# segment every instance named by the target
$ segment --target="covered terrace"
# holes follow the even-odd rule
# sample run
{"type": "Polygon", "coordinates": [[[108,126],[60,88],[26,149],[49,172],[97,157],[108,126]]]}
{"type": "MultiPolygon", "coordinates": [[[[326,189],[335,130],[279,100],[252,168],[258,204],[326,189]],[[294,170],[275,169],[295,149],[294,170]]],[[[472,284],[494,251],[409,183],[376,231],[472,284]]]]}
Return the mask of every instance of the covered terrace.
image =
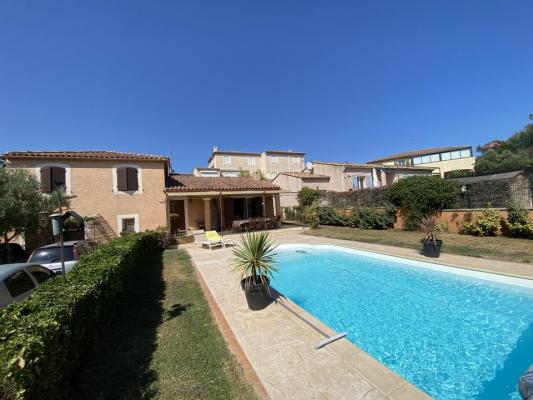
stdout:
{"type": "Polygon", "coordinates": [[[190,175],[173,174],[169,176],[165,190],[167,207],[167,222],[171,233],[177,233],[181,231],[201,229],[223,231],[238,228],[240,223],[256,219],[260,219],[264,221],[277,221],[281,220],[280,193],[282,189],[268,181],[256,180],[249,177],[205,177],[190,175]]]}

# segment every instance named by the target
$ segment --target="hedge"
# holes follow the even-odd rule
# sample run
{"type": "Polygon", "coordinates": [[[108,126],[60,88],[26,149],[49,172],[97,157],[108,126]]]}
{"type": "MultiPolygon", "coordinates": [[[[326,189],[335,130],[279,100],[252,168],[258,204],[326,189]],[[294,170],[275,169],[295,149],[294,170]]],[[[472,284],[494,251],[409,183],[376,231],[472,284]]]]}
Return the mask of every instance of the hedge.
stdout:
{"type": "Polygon", "coordinates": [[[159,250],[160,244],[157,235],[152,233],[143,233],[118,238],[83,257],[68,275],[66,281],[59,277],[48,281],[34,291],[31,297],[24,301],[12,304],[0,311],[0,399],[57,399],[63,397],[69,381],[76,373],[85,356],[98,349],[98,340],[114,317],[116,306],[124,296],[137,271],[142,267],[145,256],[159,250]]]}

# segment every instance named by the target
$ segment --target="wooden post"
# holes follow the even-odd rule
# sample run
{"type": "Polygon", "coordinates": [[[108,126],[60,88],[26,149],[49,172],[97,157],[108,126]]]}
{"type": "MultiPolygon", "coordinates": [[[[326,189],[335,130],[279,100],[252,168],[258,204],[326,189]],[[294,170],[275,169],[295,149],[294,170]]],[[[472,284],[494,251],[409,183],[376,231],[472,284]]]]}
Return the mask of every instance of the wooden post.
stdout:
{"type": "Polygon", "coordinates": [[[205,226],[205,230],[207,231],[211,230],[211,208],[210,203],[211,199],[209,198],[204,198],[204,212],[205,226]]]}
{"type": "Polygon", "coordinates": [[[222,197],[220,194],[219,198],[219,202],[220,206],[219,205],[220,212],[221,230],[222,232],[225,228],[225,223],[224,206],[224,202],[222,197]]]}

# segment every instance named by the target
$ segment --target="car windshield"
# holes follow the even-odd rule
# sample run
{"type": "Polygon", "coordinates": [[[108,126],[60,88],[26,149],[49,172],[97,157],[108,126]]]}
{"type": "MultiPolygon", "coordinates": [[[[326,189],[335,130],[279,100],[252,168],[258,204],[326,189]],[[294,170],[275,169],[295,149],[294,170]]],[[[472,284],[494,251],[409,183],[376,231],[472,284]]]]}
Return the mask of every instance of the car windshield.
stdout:
{"type": "MultiPolygon", "coordinates": [[[[28,261],[34,263],[53,263],[61,261],[61,250],[59,246],[55,247],[43,248],[36,250],[28,261]]],[[[64,246],[64,257],[65,261],[72,261],[76,258],[74,258],[73,246],[64,246]]]]}

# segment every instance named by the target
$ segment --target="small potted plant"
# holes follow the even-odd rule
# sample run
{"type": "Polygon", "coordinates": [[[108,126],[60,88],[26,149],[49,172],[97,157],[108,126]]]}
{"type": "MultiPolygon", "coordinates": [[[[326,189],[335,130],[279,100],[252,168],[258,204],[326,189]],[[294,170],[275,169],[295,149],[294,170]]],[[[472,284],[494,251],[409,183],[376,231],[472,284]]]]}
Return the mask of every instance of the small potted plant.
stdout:
{"type": "Polygon", "coordinates": [[[242,243],[235,247],[233,251],[235,259],[235,266],[240,272],[240,278],[241,288],[245,293],[249,309],[254,310],[259,310],[265,308],[272,300],[270,293],[270,277],[278,270],[274,261],[276,245],[269,241],[269,236],[267,232],[253,232],[241,235],[242,243]]]}
{"type": "Polygon", "coordinates": [[[438,217],[434,215],[431,215],[423,218],[422,219],[419,224],[421,231],[425,233],[425,237],[421,240],[422,246],[422,254],[427,257],[439,258],[441,249],[443,243],[438,236],[439,230],[440,232],[438,217]]]}

